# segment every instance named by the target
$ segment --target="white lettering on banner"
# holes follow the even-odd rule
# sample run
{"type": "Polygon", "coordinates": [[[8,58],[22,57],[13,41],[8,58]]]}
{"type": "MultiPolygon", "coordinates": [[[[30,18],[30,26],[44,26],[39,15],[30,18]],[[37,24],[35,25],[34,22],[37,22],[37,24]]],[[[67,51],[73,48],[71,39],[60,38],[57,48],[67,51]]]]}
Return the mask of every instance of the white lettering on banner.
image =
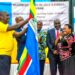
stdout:
{"type": "MultiPolygon", "coordinates": [[[[43,25],[44,23],[43,28],[44,29],[53,28],[53,23],[54,19],[58,18],[59,19],[60,19],[62,27],[63,27],[64,24],[69,23],[69,2],[68,1],[64,2],[37,2],[36,5],[37,16],[36,14],[37,20],[39,20],[43,21],[43,25]]],[[[28,17],[30,10],[30,6],[28,5],[31,5],[27,2],[23,3],[13,3],[12,8],[13,15],[12,13],[13,17],[13,22],[11,23],[15,23],[14,19],[15,19],[16,16],[22,16],[26,19],[28,17]]]]}

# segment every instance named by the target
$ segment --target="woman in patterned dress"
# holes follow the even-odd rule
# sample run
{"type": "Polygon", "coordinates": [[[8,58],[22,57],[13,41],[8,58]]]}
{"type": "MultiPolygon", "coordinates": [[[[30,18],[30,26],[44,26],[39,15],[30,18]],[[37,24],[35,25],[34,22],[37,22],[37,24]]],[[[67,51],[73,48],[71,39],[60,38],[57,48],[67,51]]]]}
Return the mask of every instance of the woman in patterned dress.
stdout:
{"type": "Polygon", "coordinates": [[[64,35],[59,36],[59,39],[57,41],[57,46],[60,58],[61,62],[62,62],[62,66],[63,70],[61,71],[63,71],[63,75],[75,75],[75,37],[73,33],[72,32],[72,28],[69,24],[65,24],[64,28],[63,29],[63,33],[62,34],[64,35]]]}

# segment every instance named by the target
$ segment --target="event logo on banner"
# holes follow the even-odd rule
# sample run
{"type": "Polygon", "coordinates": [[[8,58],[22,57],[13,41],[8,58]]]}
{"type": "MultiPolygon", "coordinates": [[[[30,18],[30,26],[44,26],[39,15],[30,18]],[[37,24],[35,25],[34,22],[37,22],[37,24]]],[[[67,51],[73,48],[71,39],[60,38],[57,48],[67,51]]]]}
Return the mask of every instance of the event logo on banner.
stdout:
{"type": "MultiPolygon", "coordinates": [[[[36,2],[37,16],[37,20],[39,20],[43,21],[43,25],[44,23],[43,28],[44,29],[54,28],[53,27],[53,23],[54,19],[58,18],[59,19],[60,19],[62,27],[63,27],[64,24],[69,23],[69,2],[65,1],[67,2],[36,2]]],[[[27,18],[29,13],[30,8],[29,4],[30,6],[29,2],[24,2],[26,3],[13,3],[12,6],[12,13],[13,21],[11,22],[15,23],[14,19],[15,19],[16,16],[23,16],[25,20],[27,18]]]]}

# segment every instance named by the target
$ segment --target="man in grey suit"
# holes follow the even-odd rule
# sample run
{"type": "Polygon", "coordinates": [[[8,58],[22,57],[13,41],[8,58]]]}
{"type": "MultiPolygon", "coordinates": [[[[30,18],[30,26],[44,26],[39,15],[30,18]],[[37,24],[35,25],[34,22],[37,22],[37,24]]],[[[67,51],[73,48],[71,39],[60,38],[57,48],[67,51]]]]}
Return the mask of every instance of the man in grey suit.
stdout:
{"type": "Polygon", "coordinates": [[[49,30],[48,29],[47,35],[46,42],[49,49],[48,56],[48,57],[50,61],[50,65],[51,75],[56,75],[57,73],[57,64],[58,66],[58,67],[60,75],[62,75],[62,67],[59,57],[57,47],[55,44],[56,39],[58,38],[61,31],[61,24],[59,19],[55,19],[54,22],[54,28],[53,28],[49,30]]]}

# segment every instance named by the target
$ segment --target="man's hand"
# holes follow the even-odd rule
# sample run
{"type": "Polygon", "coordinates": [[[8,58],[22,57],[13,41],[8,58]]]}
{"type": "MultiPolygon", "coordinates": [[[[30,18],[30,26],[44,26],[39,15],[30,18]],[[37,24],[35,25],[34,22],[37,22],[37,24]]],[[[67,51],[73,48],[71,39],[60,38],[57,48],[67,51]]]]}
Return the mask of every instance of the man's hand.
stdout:
{"type": "Polygon", "coordinates": [[[32,14],[29,14],[28,22],[31,18],[33,18],[32,14]]]}
{"type": "Polygon", "coordinates": [[[56,50],[54,50],[53,54],[58,55],[58,51],[56,50]]]}
{"type": "Polygon", "coordinates": [[[23,29],[22,31],[18,32],[15,31],[13,35],[13,36],[17,37],[21,37],[23,35],[27,32],[27,28],[23,29]]]}
{"type": "Polygon", "coordinates": [[[40,43],[42,42],[42,38],[41,36],[38,40],[39,44],[40,43]]]}

